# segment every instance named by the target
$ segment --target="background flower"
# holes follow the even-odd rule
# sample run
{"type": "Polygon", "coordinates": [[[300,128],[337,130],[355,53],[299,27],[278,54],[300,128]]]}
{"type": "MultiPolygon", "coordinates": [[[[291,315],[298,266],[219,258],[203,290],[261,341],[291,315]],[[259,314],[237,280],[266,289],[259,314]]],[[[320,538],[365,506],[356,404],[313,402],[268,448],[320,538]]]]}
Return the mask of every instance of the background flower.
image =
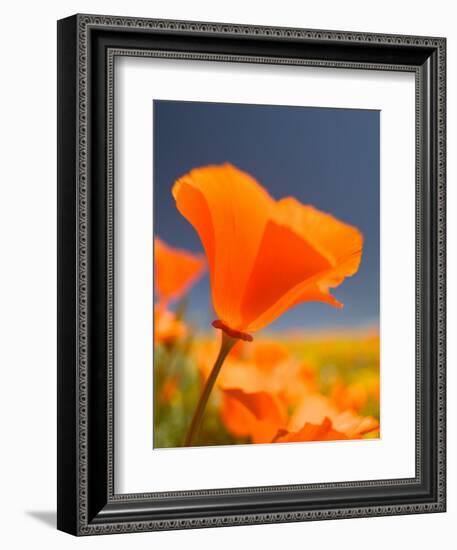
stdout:
{"type": "Polygon", "coordinates": [[[169,344],[185,336],[188,332],[186,324],[182,320],[177,317],[175,313],[170,311],[163,307],[157,306],[154,309],[154,343],[162,343],[169,344]]]}
{"type": "Polygon", "coordinates": [[[226,427],[236,436],[248,436],[253,443],[271,443],[327,440],[332,439],[357,439],[379,427],[378,421],[371,417],[361,417],[350,411],[340,412],[333,407],[327,398],[319,394],[303,396],[301,405],[292,416],[288,416],[288,407],[273,395],[266,392],[247,393],[239,389],[225,389],[221,415],[226,427]]]}
{"type": "Polygon", "coordinates": [[[155,282],[155,289],[160,303],[167,303],[171,300],[175,300],[184,294],[191,285],[203,274],[206,264],[203,257],[178,248],[174,248],[166,244],[159,238],[155,236],[154,243],[154,260],[155,282]]]}
{"type": "Polygon", "coordinates": [[[177,314],[168,309],[169,302],[183,296],[186,291],[191,287],[204,272],[206,265],[204,258],[200,255],[196,255],[181,249],[171,247],[163,242],[160,238],[156,237],[154,241],[154,272],[155,276],[156,304],[154,308],[154,342],[169,344],[180,338],[184,337],[187,333],[187,327],[182,318],[182,314],[177,314]]]}

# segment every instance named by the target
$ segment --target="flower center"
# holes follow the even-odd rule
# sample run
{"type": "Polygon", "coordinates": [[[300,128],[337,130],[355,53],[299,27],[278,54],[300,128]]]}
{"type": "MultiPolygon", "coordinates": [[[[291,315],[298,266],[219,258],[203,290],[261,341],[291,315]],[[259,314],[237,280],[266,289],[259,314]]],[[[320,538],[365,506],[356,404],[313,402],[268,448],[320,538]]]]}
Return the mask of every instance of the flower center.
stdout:
{"type": "Polygon", "coordinates": [[[217,329],[220,329],[226,333],[230,337],[250,342],[253,341],[253,336],[247,333],[237,330],[231,328],[226,325],[223,321],[219,320],[212,321],[212,326],[217,329]]]}

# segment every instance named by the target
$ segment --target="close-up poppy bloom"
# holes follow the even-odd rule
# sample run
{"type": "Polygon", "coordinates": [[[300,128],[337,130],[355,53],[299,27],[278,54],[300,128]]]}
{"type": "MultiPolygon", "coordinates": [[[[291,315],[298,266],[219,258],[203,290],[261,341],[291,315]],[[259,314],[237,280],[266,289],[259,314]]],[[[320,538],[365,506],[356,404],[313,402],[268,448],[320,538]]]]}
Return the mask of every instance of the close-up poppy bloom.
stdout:
{"type": "Polygon", "coordinates": [[[201,240],[209,265],[213,306],[219,318],[217,326],[231,335],[248,334],[265,327],[290,308],[301,302],[322,301],[336,307],[343,307],[329,290],[342,283],[345,278],[356,273],[361,260],[363,237],[358,229],[291,197],[275,201],[253,177],[230,164],[197,168],[177,180],[172,190],[178,210],[193,225],[201,240]]]}
{"type": "Polygon", "coordinates": [[[176,181],[172,190],[178,210],[192,225],[199,235],[208,262],[213,306],[219,318],[212,324],[224,332],[221,350],[204,388],[186,439],[186,444],[191,444],[198,431],[209,396],[226,356],[237,339],[252,341],[251,332],[264,328],[292,307],[302,302],[321,301],[338,308],[343,306],[331,293],[330,289],[340,285],[345,278],[356,273],[362,257],[363,236],[358,229],[291,197],[276,201],[252,176],[227,163],[222,165],[213,165],[194,169],[176,181]]]}

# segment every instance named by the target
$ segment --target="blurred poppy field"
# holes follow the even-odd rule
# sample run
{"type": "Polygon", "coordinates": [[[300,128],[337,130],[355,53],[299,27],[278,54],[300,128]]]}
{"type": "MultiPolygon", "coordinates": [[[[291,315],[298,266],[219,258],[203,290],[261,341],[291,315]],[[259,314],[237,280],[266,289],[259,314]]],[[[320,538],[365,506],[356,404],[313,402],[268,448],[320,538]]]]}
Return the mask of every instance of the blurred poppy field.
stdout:
{"type": "MultiPolygon", "coordinates": [[[[340,440],[379,437],[380,395],[379,362],[379,335],[376,328],[362,330],[262,332],[253,339],[232,338],[233,344],[210,388],[209,395],[193,446],[340,440]]],[[[223,342],[223,332],[215,329],[204,333],[187,320],[187,291],[206,270],[203,256],[172,248],[156,237],[155,242],[155,271],[158,300],[155,307],[154,354],[154,448],[189,446],[186,434],[207,386],[223,342]]]]}
{"type": "MultiPolygon", "coordinates": [[[[250,342],[241,342],[234,347],[224,364],[209,401],[200,431],[198,445],[221,445],[364,438],[379,438],[380,392],[379,361],[379,333],[374,329],[365,331],[322,333],[300,333],[263,335],[250,342]]],[[[218,353],[220,333],[200,334],[185,322],[185,308],[181,307],[169,322],[169,331],[158,336],[154,352],[154,448],[182,447],[188,426],[206,379],[218,353]],[[181,329],[175,330],[176,323],[181,329]]]]}

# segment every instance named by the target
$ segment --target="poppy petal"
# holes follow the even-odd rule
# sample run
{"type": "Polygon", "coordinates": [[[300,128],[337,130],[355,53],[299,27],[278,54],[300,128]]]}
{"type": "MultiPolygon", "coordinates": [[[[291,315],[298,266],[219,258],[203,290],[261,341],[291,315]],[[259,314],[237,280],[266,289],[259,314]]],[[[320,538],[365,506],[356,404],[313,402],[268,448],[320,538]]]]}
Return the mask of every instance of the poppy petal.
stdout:
{"type": "Polygon", "coordinates": [[[234,435],[241,436],[250,436],[253,443],[270,443],[280,428],[283,428],[286,422],[285,413],[282,409],[279,402],[271,395],[265,392],[247,393],[238,389],[223,389],[224,397],[224,403],[222,411],[222,417],[226,426],[234,435]]]}
{"type": "Polygon", "coordinates": [[[330,267],[329,261],[311,245],[290,228],[269,220],[259,248],[258,256],[253,267],[242,304],[242,324],[248,331],[257,330],[270,323],[292,305],[298,297],[289,292],[305,281],[309,281],[318,274],[327,271],[330,267]],[[261,323],[255,322],[258,318],[262,319],[261,323]]]}
{"type": "Polygon", "coordinates": [[[270,323],[292,306],[305,301],[322,301],[337,307],[342,307],[341,303],[330,294],[329,289],[339,285],[345,277],[353,275],[357,271],[361,259],[363,240],[362,234],[355,228],[309,206],[302,205],[292,197],[278,201],[274,221],[270,221],[267,226],[256,263],[247,288],[242,310],[244,330],[255,331],[270,323]]]}
{"type": "Polygon", "coordinates": [[[330,214],[321,211],[309,205],[304,205],[292,197],[287,197],[278,201],[276,211],[278,219],[282,220],[282,223],[286,224],[309,242],[325,256],[334,267],[354,254],[361,254],[363,239],[361,232],[356,228],[335,218],[330,214]]]}
{"type": "Polygon", "coordinates": [[[363,236],[358,229],[337,219],[331,215],[320,211],[309,205],[303,205],[290,196],[279,201],[277,205],[281,218],[299,234],[313,244],[329,261],[332,267],[327,272],[322,274],[316,284],[307,286],[297,300],[297,304],[304,301],[321,301],[337,307],[342,307],[341,303],[330,294],[329,289],[340,285],[346,277],[354,275],[358,270],[361,259],[363,244],[363,236]]]}
{"type": "Polygon", "coordinates": [[[276,203],[263,188],[251,176],[229,164],[218,166],[210,166],[194,169],[176,182],[173,188],[173,193],[179,211],[194,227],[199,235],[208,257],[214,308],[222,321],[235,330],[240,323],[240,303],[256,257],[265,226],[276,203]]]}
{"type": "Polygon", "coordinates": [[[157,293],[161,302],[165,303],[170,300],[177,298],[187,290],[204,271],[206,263],[203,256],[193,254],[187,251],[171,247],[164,243],[159,237],[154,238],[154,254],[155,282],[157,293]]]}
{"type": "Polygon", "coordinates": [[[380,423],[374,418],[369,416],[365,417],[359,416],[351,411],[349,410],[339,414],[333,421],[335,428],[345,433],[352,438],[356,438],[366,434],[378,428],[380,423]]]}
{"type": "Polygon", "coordinates": [[[327,397],[317,394],[313,396],[305,396],[301,405],[296,409],[289,422],[289,430],[293,432],[300,430],[303,425],[308,422],[314,424],[321,424],[327,416],[332,422],[333,428],[339,432],[343,433],[349,438],[359,438],[366,433],[374,430],[379,427],[379,422],[372,417],[363,417],[349,410],[341,412],[335,408],[327,397]]]}
{"type": "Polygon", "coordinates": [[[345,434],[338,431],[333,428],[331,420],[326,416],[321,424],[314,424],[307,422],[301,429],[296,432],[281,434],[274,441],[280,443],[291,442],[318,441],[343,440],[349,439],[345,434]]]}

